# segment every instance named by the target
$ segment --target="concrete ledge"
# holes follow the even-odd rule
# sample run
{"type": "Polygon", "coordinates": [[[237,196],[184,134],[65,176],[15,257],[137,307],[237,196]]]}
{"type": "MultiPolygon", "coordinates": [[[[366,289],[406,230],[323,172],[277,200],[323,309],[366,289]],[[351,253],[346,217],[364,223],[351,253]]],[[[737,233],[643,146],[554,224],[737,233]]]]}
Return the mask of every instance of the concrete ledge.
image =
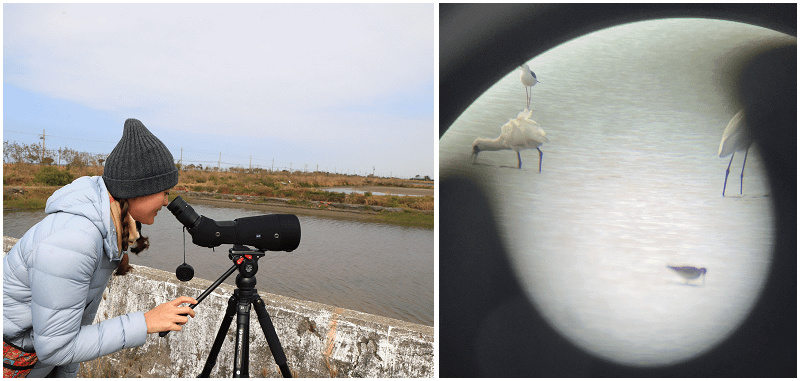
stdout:
{"type": "MultiPolygon", "coordinates": [[[[426,326],[311,302],[260,292],[282,345],[290,367],[295,377],[434,377],[433,341],[434,337],[433,327],[426,326]]],[[[165,339],[151,333],[143,346],[118,352],[102,358],[112,362],[113,374],[123,377],[195,377],[201,373],[235,287],[223,283],[195,308],[196,317],[186,324],[181,332],[171,332],[165,339]]],[[[213,282],[197,278],[187,282],[179,282],[173,273],[135,265],[135,270],[124,276],[112,277],[99,308],[95,322],[136,311],[147,311],[160,304],[184,295],[196,298],[213,282]]],[[[272,356],[255,313],[251,310],[250,329],[250,377],[282,377],[272,356]]],[[[234,319],[210,377],[232,377],[236,319],[234,319]]],[[[221,276],[225,269],[220,269],[221,276]]]]}

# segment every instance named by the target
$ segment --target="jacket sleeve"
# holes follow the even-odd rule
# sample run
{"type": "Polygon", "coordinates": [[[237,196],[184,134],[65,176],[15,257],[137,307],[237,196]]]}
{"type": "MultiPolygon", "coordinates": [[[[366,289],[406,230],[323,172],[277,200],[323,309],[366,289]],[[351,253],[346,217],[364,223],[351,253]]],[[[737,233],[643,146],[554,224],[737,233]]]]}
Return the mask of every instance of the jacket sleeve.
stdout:
{"type": "Polygon", "coordinates": [[[56,371],[54,375],[57,378],[76,378],[78,373],[80,369],[80,363],[74,363],[55,367],[56,371]]]}
{"type": "MultiPolygon", "coordinates": [[[[79,229],[63,228],[54,232],[37,245],[29,272],[32,295],[31,307],[34,345],[38,358],[44,364],[60,366],[91,360],[119,350],[143,345],[148,334],[143,312],[136,312],[106,320],[98,324],[81,326],[81,322],[92,278],[104,249],[100,233],[93,229],[79,229]]],[[[78,370],[74,365],[64,367],[67,374],[78,370]]]]}

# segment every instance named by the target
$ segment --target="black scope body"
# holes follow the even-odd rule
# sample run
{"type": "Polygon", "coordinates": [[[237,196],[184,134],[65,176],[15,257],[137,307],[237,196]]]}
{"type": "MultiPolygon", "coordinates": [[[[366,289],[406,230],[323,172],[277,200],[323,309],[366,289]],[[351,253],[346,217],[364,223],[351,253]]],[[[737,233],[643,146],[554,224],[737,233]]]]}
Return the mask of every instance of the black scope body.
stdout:
{"type": "Polygon", "coordinates": [[[185,226],[192,237],[192,241],[195,245],[211,248],[224,244],[236,244],[254,246],[259,250],[280,251],[291,252],[299,246],[301,235],[299,219],[293,214],[274,214],[240,218],[230,221],[217,221],[198,214],[178,195],[166,208],[185,226]]]}

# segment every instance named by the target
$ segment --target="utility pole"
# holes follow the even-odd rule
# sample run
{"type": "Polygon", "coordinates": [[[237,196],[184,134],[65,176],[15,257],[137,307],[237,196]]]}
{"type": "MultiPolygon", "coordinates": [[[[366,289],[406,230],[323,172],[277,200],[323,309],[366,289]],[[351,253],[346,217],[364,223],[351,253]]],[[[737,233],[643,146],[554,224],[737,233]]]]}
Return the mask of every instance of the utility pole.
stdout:
{"type": "Polygon", "coordinates": [[[220,152],[218,164],[218,172],[221,172],[221,152],[220,152]]]}
{"type": "Polygon", "coordinates": [[[373,166],[373,171],[372,176],[374,177],[375,166],[373,166]]]}
{"type": "Polygon", "coordinates": [[[45,151],[45,129],[43,129],[43,133],[40,139],[42,139],[42,153],[40,157],[40,165],[44,164],[43,159],[44,161],[45,151]]]}
{"type": "Polygon", "coordinates": [[[249,169],[252,170],[252,155],[250,155],[250,160],[249,169]]]}
{"type": "Polygon", "coordinates": [[[181,157],[179,163],[182,170],[183,167],[182,163],[183,147],[181,147],[181,148],[181,157]]]}

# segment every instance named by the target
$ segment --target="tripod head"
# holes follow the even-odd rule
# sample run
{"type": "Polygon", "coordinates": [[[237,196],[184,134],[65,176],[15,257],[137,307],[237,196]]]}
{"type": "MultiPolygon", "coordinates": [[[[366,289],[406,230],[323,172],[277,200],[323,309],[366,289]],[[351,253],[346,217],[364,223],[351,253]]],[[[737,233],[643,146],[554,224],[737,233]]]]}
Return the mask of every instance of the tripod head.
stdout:
{"type": "MultiPolygon", "coordinates": [[[[253,291],[256,284],[256,280],[255,275],[258,270],[257,260],[265,255],[264,251],[258,250],[253,250],[246,246],[236,244],[229,251],[229,258],[233,261],[233,265],[207,289],[197,298],[198,303],[188,306],[193,309],[209,295],[218,286],[234,272],[238,269],[240,274],[237,275],[236,284],[238,288],[249,292],[253,291]]],[[[170,331],[159,332],[160,337],[165,337],[170,331]]]]}
{"type": "Polygon", "coordinates": [[[255,274],[258,272],[258,260],[265,255],[264,251],[258,250],[252,250],[248,247],[243,245],[234,245],[229,251],[229,257],[234,263],[234,265],[238,267],[239,275],[237,275],[236,284],[240,289],[253,289],[256,284],[255,274]]]}

